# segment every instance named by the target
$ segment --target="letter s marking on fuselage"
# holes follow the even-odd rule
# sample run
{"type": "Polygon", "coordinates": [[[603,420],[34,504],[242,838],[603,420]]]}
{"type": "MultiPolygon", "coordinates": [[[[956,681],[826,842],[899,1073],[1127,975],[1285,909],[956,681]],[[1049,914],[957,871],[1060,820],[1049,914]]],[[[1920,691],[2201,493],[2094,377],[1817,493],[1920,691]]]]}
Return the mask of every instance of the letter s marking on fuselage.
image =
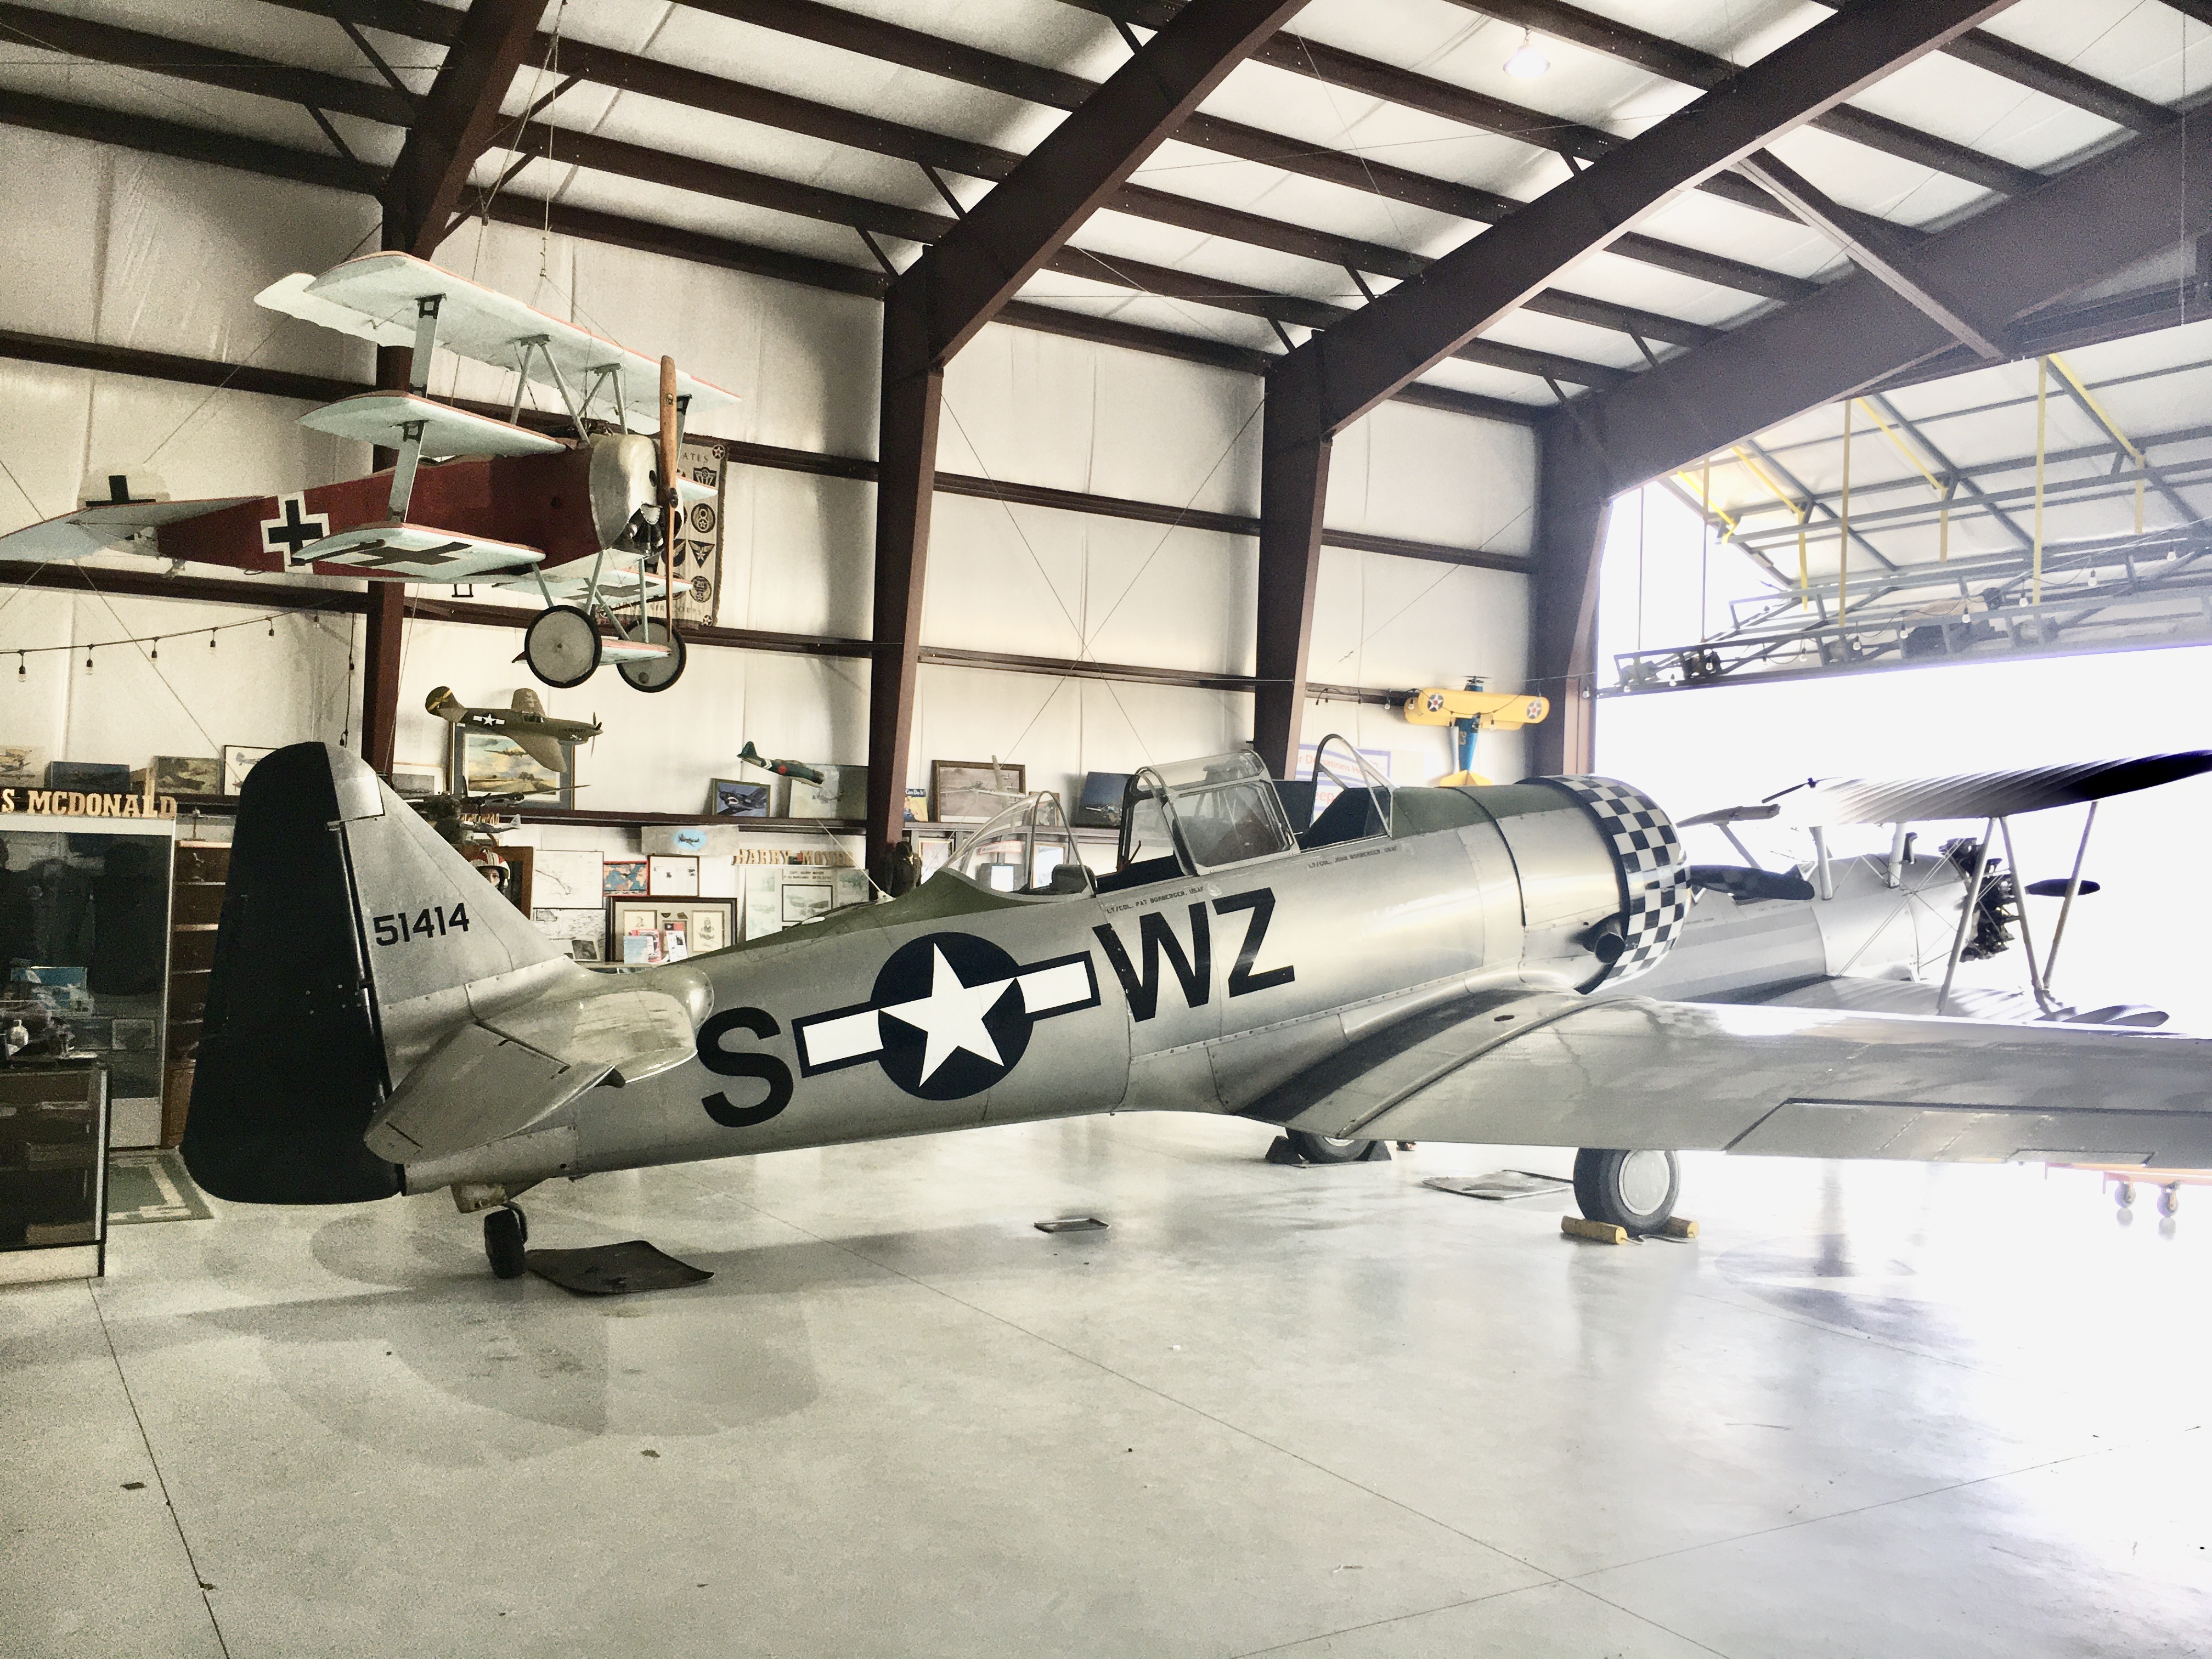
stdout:
{"type": "Polygon", "coordinates": [[[757,1079],[767,1086],[766,1097],[758,1103],[746,1108],[735,1105],[720,1091],[702,1098],[702,1104],[708,1116],[720,1126],[733,1129],[754,1127],[768,1121],[782,1111],[793,1097],[793,1085],[789,1066],[775,1056],[757,1051],[732,1052],[721,1047],[724,1036],[740,1029],[762,1040],[777,1036],[781,1029],[775,1018],[760,1009],[748,1007],[728,1010],[714,1015],[702,1024],[697,1034],[697,1052],[701,1064],[719,1077],[757,1079]]]}
{"type": "Polygon", "coordinates": [[[1227,979],[1227,996],[1233,998],[1293,982],[1295,966],[1286,965],[1255,975],[1251,970],[1264,941],[1276,902],[1273,890],[1263,887],[1214,901],[1213,910],[1223,917],[1245,909],[1252,912],[1241,946],[1227,979]]]}

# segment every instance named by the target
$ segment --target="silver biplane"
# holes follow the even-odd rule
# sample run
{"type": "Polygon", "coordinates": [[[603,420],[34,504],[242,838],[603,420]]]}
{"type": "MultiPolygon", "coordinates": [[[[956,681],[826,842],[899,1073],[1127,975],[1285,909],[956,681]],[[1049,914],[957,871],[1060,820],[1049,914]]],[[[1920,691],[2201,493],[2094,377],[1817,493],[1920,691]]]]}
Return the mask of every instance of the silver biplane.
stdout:
{"type": "MultiPolygon", "coordinates": [[[[1319,763],[1340,789],[1302,834],[1250,750],[1139,771],[1128,787],[1118,870],[1087,871],[1051,794],[1027,798],[963,842],[948,865],[911,893],[680,963],[612,973],[580,968],[507,905],[353,755],[325,744],[283,749],[258,764],[242,794],[183,1155],[204,1188],[226,1200],[343,1203],[448,1187],[463,1212],[482,1211],[494,1271],[523,1272],[525,1224],[512,1200],[536,1183],[596,1172],[1023,1121],[1149,1109],[1237,1114],[1282,1129],[1314,1158],[1348,1158],[1397,1139],[1572,1146],[1584,1213],[1643,1232],[1672,1213],[1679,1149],[1826,1157],[2212,1164],[2212,1043],[2112,1024],[1959,1018],[1929,986],[1851,990],[1852,916],[1876,918],[1879,953],[1924,968],[1979,927],[1987,857],[1896,855],[1801,873],[1692,867],[1668,814],[1635,787],[1601,777],[1534,778],[1508,786],[1393,788],[1332,738],[1319,763]],[[1696,935],[1749,919],[1768,945],[1751,952],[1696,935]]],[[[1897,811],[1996,817],[2212,769],[2212,753],[1903,787],[1897,811]]]]}
{"type": "Polygon", "coordinates": [[[308,428],[396,451],[395,465],[368,477],[260,497],[167,500],[157,480],[118,471],[88,480],[74,511],[0,537],[0,549],[43,561],[118,549],[263,573],[296,573],[406,582],[484,584],[534,593],[544,606],[526,631],[524,658],[537,678],[559,689],[580,684],[606,661],[635,690],[663,691],[682,674],[686,651],[674,625],[672,575],[681,582],[680,515],[715,492],[681,476],[678,451],[685,420],[735,402],[732,394],[634,352],[410,254],[389,251],[352,258],[319,276],[295,272],[255,296],[262,307],[384,346],[412,348],[409,387],[352,395],[301,416],[308,428]],[[428,395],[433,352],[439,348],[513,373],[513,396],[503,419],[428,395]],[[519,423],[532,386],[555,392],[574,436],[557,437],[519,423]],[[650,601],[665,595],[669,608],[655,618],[650,601]]]}

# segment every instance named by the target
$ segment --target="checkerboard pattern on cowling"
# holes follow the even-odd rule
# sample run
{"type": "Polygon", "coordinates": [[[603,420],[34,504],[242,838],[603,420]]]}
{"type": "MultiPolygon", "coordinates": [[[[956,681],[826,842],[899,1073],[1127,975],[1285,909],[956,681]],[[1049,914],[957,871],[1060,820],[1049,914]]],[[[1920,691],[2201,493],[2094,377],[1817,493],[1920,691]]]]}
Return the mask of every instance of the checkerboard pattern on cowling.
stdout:
{"type": "Polygon", "coordinates": [[[1681,844],[1670,818],[1655,802],[1633,787],[1610,778],[1573,775],[1551,780],[1574,794],[1594,816],[1616,854],[1628,901],[1623,923],[1626,948],[1606,979],[1616,984],[1655,965],[1679,939],[1687,918],[1692,896],[1681,844]]]}

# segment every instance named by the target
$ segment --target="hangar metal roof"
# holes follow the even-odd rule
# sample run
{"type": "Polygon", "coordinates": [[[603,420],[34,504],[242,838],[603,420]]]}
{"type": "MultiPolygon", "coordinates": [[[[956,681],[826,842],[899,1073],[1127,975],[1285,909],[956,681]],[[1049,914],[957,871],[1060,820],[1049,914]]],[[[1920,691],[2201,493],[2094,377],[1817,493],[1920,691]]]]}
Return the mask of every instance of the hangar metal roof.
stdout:
{"type": "MultiPolygon", "coordinates": [[[[1808,0],[1316,0],[1220,84],[1036,276],[1001,319],[1257,369],[1831,15],[1808,0]],[[1549,61],[1534,79],[1504,68],[1526,42],[1549,61]]],[[[1181,8],[1171,0],[551,0],[501,103],[501,131],[471,176],[463,210],[847,290],[877,295],[1181,8]]],[[[2204,0],[2017,0],[1968,34],[1868,87],[1771,146],[1828,225],[1814,229],[1778,185],[1727,172],[1680,196],[1419,377],[1416,397],[1526,419],[1584,392],[1605,392],[1764,313],[1808,298],[1853,268],[1837,233],[1905,247],[2175,118],[2212,83],[2212,6],[2204,0]]],[[[0,120],[373,192],[414,128],[464,9],[421,0],[49,0],[1,4],[0,120]]]]}

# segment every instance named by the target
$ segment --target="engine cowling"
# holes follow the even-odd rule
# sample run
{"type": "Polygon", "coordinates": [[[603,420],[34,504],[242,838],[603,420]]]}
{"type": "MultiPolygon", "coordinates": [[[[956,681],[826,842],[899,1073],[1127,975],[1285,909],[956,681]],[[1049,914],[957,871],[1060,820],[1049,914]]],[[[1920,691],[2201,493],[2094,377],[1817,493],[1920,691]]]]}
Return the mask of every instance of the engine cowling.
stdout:
{"type": "Polygon", "coordinates": [[[1534,974],[1558,975],[1585,991],[1632,979],[1656,966],[1679,939],[1688,916],[1692,893],[1680,839],[1666,811],[1641,791],[1616,780],[1595,776],[1531,778],[1514,785],[1461,787],[1495,826],[1513,859],[1522,893],[1524,966],[1534,974]]]}

